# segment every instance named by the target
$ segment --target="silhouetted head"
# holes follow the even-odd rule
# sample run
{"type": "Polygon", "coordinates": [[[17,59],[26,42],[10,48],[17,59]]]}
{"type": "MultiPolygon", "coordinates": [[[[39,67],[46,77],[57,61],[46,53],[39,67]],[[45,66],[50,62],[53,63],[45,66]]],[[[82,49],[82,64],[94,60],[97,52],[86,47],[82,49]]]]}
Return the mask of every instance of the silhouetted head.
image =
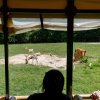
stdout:
{"type": "Polygon", "coordinates": [[[60,71],[53,69],[47,72],[46,73],[43,80],[43,88],[46,93],[55,94],[63,93],[62,92],[64,84],[64,76],[63,75],[60,71]]]}

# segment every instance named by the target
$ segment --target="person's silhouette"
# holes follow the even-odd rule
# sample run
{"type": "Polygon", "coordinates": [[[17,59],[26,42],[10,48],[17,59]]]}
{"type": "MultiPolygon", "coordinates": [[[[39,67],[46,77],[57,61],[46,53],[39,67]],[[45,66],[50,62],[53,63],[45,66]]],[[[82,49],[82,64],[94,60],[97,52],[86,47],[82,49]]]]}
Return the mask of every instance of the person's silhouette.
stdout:
{"type": "Polygon", "coordinates": [[[43,80],[43,93],[36,93],[31,95],[26,99],[29,100],[40,100],[38,99],[45,100],[72,100],[69,98],[70,97],[62,93],[63,88],[64,84],[64,76],[63,75],[60,71],[53,69],[47,72],[46,73],[43,80]]]}

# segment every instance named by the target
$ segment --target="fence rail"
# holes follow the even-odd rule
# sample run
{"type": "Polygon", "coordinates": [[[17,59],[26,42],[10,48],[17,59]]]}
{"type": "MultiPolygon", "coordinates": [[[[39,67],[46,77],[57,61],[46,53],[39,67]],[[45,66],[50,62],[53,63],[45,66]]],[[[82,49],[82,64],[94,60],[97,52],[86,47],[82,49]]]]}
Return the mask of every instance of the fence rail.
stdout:
{"type": "MultiPolygon", "coordinates": [[[[92,94],[79,94],[79,96],[81,96],[83,100],[91,100],[91,99],[90,95],[92,94]]],[[[27,100],[28,96],[13,96],[17,99],[15,100],[27,100]]],[[[5,100],[5,97],[4,96],[0,96],[0,100],[5,100]]],[[[74,94],[73,96],[75,96],[74,94]]]]}

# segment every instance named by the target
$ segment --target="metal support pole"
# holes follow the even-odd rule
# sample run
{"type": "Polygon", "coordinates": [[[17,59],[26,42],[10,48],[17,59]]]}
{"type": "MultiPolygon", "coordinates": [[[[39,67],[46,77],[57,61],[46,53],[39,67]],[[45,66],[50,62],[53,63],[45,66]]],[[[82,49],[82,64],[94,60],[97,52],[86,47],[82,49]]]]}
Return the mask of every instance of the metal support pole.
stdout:
{"type": "Polygon", "coordinates": [[[3,17],[2,18],[3,26],[4,40],[4,44],[5,58],[5,83],[6,91],[6,95],[5,100],[9,100],[9,74],[8,61],[8,29],[7,25],[8,17],[8,12],[7,8],[8,10],[7,4],[7,0],[3,0],[3,5],[2,9],[3,17]]]}
{"type": "Polygon", "coordinates": [[[68,0],[68,5],[66,9],[67,13],[66,11],[67,19],[67,69],[66,67],[67,71],[67,95],[69,95],[72,99],[72,82],[73,78],[72,80],[73,76],[73,35],[74,31],[73,33],[74,24],[73,26],[74,22],[74,17],[76,10],[74,6],[74,0],[68,0]]]}
{"type": "Polygon", "coordinates": [[[44,29],[43,20],[42,14],[40,14],[40,16],[41,28],[44,29]]]}
{"type": "Polygon", "coordinates": [[[73,19],[68,18],[68,23],[67,21],[68,25],[67,30],[68,31],[67,38],[67,49],[68,47],[67,52],[67,94],[71,96],[72,96],[72,80],[73,74],[72,76],[73,72],[72,74],[73,70],[73,67],[72,69],[73,63],[73,28],[72,30],[73,26],[73,19]]]}

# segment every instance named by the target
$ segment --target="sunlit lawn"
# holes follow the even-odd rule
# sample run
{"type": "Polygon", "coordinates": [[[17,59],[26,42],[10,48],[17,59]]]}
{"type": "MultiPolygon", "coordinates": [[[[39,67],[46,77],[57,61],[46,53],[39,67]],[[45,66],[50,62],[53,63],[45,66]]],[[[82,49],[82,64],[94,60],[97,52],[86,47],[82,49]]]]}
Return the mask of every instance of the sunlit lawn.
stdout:
{"type": "MultiPolygon", "coordinates": [[[[86,63],[82,63],[76,66],[75,70],[73,72],[73,93],[76,94],[89,94],[94,91],[100,89],[100,53],[99,54],[100,48],[100,44],[90,44],[74,43],[74,49],[78,47],[86,49],[88,58],[89,57],[96,58],[96,61],[92,62],[93,61],[89,58],[88,62],[86,63]],[[89,67],[89,63],[92,63],[91,67],[90,65],[89,67]]],[[[42,67],[38,66],[34,66],[30,64],[27,65],[25,64],[21,65],[9,65],[9,70],[10,88],[10,94],[13,95],[28,95],[34,92],[41,91],[41,87],[43,76],[46,74],[44,73],[50,69],[51,68],[45,67],[47,66],[42,67]]],[[[22,54],[26,53],[25,48],[25,47],[29,48],[33,48],[35,52],[47,53],[51,53],[59,56],[66,57],[66,43],[50,43],[48,44],[23,44],[9,45],[9,56],[18,54],[22,54]]],[[[4,65],[0,65],[0,95],[5,95],[5,80],[4,75],[5,77],[4,70],[4,65]]],[[[0,45],[0,58],[2,58],[4,56],[3,45],[0,45]]],[[[60,69],[64,75],[66,81],[66,72],[64,69],[60,69]]],[[[66,89],[66,84],[65,82],[64,91],[65,93],[66,89]]]]}

